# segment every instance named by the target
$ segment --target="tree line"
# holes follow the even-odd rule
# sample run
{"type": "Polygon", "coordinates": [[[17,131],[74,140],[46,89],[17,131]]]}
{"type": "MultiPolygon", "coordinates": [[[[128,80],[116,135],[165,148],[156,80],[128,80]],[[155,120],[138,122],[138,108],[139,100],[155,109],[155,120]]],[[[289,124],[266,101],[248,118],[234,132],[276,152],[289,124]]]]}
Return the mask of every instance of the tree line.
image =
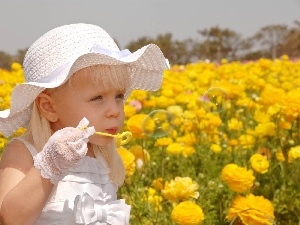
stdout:
{"type": "MultiPolygon", "coordinates": [[[[152,38],[147,36],[141,37],[128,43],[125,47],[126,48],[133,52],[145,45],[152,43],[157,44],[171,64],[186,64],[202,60],[208,60],[218,62],[225,57],[229,61],[235,61],[256,60],[260,58],[265,58],[274,59],[286,54],[291,58],[300,59],[300,21],[296,20],[291,27],[281,24],[268,25],[263,27],[251,37],[243,38],[242,35],[228,28],[222,28],[218,26],[214,26],[210,28],[196,31],[200,35],[195,39],[189,38],[181,41],[173,39],[172,33],[160,34],[155,38],[152,38]]],[[[22,64],[27,49],[22,49],[17,52],[16,56],[0,51],[0,68],[9,69],[12,62],[18,62],[22,64]]]]}

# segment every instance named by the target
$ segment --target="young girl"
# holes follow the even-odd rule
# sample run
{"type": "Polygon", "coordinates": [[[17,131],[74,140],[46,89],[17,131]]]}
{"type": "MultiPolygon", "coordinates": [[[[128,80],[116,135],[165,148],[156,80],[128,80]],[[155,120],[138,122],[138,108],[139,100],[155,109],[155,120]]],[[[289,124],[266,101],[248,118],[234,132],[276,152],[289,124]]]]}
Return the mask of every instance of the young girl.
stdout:
{"type": "Polygon", "coordinates": [[[161,84],[164,70],[168,68],[168,64],[159,48],[153,44],[148,45],[131,54],[128,50],[120,51],[113,39],[100,27],[88,24],[72,24],[56,28],[48,32],[33,43],[26,54],[23,64],[26,82],[15,87],[12,93],[11,102],[11,110],[0,111],[0,131],[7,137],[21,127],[27,128],[25,133],[21,136],[12,140],[7,146],[3,154],[0,164],[0,217],[2,225],[8,225],[15,224],[19,225],[36,224],[40,225],[109,224],[118,225],[129,224],[129,218],[130,206],[126,205],[123,199],[117,201],[117,188],[123,183],[125,175],[124,166],[116,150],[116,143],[114,138],[122,127],[124,120],[124,102],[133,89],[157,90],[161,84]]]}

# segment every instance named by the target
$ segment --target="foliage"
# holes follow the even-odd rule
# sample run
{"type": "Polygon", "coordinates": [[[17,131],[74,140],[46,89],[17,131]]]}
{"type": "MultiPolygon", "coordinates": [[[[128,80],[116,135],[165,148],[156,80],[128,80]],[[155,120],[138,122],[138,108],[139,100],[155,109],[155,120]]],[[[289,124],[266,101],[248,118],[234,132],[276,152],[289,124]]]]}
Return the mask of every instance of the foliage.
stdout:
{"type": "MultiPolygon", "coordinates": [[[[295,21],[294,26],[290,27],[283,24],[272,24],[263,27],[250,37],[243,37],[238,33],[230,29],[215,26],[201,30],[198,30],[199,37],[193,39],[189,38],[182,40],[174,40],[172,33],[159,34],[155,37],[144,36],[129,42],[124,46],[132,52],[133,52],[146,45],[152,43],[158,45],[171,64],[185,65],[200,60],[209,60],[215,62],[219,62],[223,57],[230,61],[257,60],[260,58],[265,58],[274,59],[281,55],[287,54],[292,58],[300,58],[300,21],[295,21]]],[[[11,55],[0,51],[0,68],[9,69],[11,64],[13,61],[22,64],[27,49],[23,49],[18,51],[16,55],[11,55]]],[[[117,40],[114,41],[118,44],[117,40]]]]}
{"type": "MultiPolygon", "coordinates": [[[[199,62],[183,66],[175,65],[166,71],[161,89],[156,92],[134,91],[129,97],[125,105],[126,120],[123,131],[130,130],[134,136],[128,144],[119,149],[119,153],[123,158],[127,173],[125,183],[119,190],[119,197],[125,198],[127,203],[131,205],[131,224],[200,224],[204,225],[221,224],[256,224],[294,225],[300,223],[300,203],[299,198],[300,176],[300,62],[292,61],[286,56],[273,60],[262,58],[257,61],[242,63],[238,61],[228,63],[226,59],[219,63],[199,62]],[[211,90],[219,90],[211,95],[211,90]]],[[[22,75],[22,71],[15,66],[14,77],[0,70],[0,90],[13,79],[22,75]]],[[[0,93],[2,103],[11,90],[6,86],[7,91],[0,93]]],[[[0,144],[8,141],[0,136],[0,144]]],[[[2,107],[8,108],[9,104],[2,104],[2,107]]]]}
{"type": "Polygon", "coordinates": [[[24,59],[25,54],[27,50],[28,49],[24,49],[22,50],[18,50],[17,54],[15,55],[13,55],[0,51],[0,68],[8,70],[10,69],[13,62],[18,62],[16,63],[22,64],[24,59]]]}
{"type": "MultiPolygon", "coordinates": [[[[143,108],[131,117],[131,122],[136,121],[136,127],[141,126],[141,133],[143,124],[133,117],[151,113],[155,109],[162,109],[172,113],[175,118],[167,122],[173,125],[173,130],[166,136],[160,137],[148,135],[136,137],[125,147],[136,156],[136,169],[133,175],[127,177],[125,184],[120,190],[119,195],[127,200],[132,205],[131,220],[133,224],[175,224],[171,216],[176,206],[184,201],[192,201],[202,208],[205,220],[200,224],[244,224],[252,224],[253,220],[257,220],[255,224],[267,224],[290,225],[300,223],[300,204],[298,191],[300,187],[300,144],[299,117],[300,101],[298,104],[300,62],[291,62],[286,55],[273,61],[262,58],[258,61],[243,64],[239,62],[227,63],[225,59],[221,65],[201,62],[184,66],[173,66],[170,71],[166,71],[163,85],[160,91],[155,93],[133,92],[126,105],[135,107],[138,100],[143,108]],[[211,86],[225,89],[228,97],[221,96],[224,110],[208,112],[202,97],[211,86]],[[237,169],[237,174],[225,180],[221,171],[232,163],[231,174],[237,169]],[[150,156],[146,159],[135,154],[137,146],[150,156]],[[198,185],[198,189],[194,190],[195,184],[186,181],[184,185],[177,180],[189,178],[198,185]],[[231,189],[233,182],[243,188],[231,189]],[[173,189],[169,189],[171,182],[173,189]]],[[[125,126],[124,130],[132,128],[125,126]]]]}

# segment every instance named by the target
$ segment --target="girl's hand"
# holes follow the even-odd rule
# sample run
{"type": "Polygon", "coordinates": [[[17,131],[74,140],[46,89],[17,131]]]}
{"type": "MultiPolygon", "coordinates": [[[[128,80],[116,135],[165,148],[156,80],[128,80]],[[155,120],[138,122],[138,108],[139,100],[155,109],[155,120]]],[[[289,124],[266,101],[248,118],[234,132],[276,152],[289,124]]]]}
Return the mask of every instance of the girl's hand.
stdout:
{"type": "Polygon", "coordinates": [[[57,131],[50,137],[48,141],[43,148],[34,158],[34,164],[35,168],[39,169],[42,177],[50,179],[51,183],[56,184],[65,176],[68,171],[70,167],[74,166],[87,152],[87,144],[89,136],[93,135],[95,131],[94,127],[87,127],[89,122],[85,117],[79,124],[77,128],[67,127],[57,131]],[[79,129],[84,126],[86,129],[79,129]]]}

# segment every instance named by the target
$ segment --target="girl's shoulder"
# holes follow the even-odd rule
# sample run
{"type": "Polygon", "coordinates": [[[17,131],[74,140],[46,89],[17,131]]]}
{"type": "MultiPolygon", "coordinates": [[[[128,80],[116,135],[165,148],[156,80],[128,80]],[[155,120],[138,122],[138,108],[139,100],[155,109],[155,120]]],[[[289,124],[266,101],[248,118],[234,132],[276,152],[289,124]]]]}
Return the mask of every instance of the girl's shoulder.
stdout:
{"type": "Polygon", "coordinates": [[[15,169],[22,171],[23,173],[27,173],[31,168],[33,165],[33,159],[32,155],[26,146],[23,142],[17,139],[14,139],[8,143],[3,152],[0,162],[0,169],[6,168],[8,167],[12,167],[15,169]]]}

